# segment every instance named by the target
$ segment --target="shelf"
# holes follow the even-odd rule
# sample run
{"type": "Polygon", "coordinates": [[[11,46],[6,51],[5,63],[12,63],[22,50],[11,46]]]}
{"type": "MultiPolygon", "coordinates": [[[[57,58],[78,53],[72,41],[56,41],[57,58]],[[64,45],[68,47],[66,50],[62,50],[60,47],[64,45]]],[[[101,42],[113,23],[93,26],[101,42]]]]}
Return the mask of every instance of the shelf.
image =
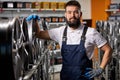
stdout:
{"type": "Polygon", "coordinates": [[[55,49],[57,50],[51,50],[49,51],[51,55],[52,51],[53,52],[56,54],[58,51],[58,53],[62,51],[59,49],[55,49]]]}
{"type": "Polygon", "coordinates": [[[0,8],[0,17],[15,17],[16,16],[25,17],[31,14],[39,14],[37,15],[45,17],[52,16],[57,16],[59,17],[64,16],[64,11],[66,10],[62,9],[38,9],[24,8],[0,8]],[[58,14],[59,14],[60,15],[58,15],[58,14]]]}
{"type": "Polygon", "coordinates": [[[107,9],[104,11],[109,12],[114,12],[112,13],[120,12],[120,9],[107,9]]]}
{"type": "Polygon", "coordinates": [[[111,11],[109,12],[114,11],[119,11],[120,9],[107,9],[104,11],[111,11]]]}
{"type": "Polygon", "coordinates": [[[1,10],[6,11],[33,11],[31,12],[36,11],[65,11],[65,9],[38,9],[26,8],[1,8],[1,10]]]}
{"type": "Polygon", "coordinates": [[[57,64],[59,65],[54,65],[50,67],[50,73],[51,71],[54,72],[60,72],[62,68],[62,64],[57,64]]]}
{"type": "Polygon", "coordinates": [[[50,22],[49,25],[63,25],[64,24],[65,26],[66,22],[50,22]]]}

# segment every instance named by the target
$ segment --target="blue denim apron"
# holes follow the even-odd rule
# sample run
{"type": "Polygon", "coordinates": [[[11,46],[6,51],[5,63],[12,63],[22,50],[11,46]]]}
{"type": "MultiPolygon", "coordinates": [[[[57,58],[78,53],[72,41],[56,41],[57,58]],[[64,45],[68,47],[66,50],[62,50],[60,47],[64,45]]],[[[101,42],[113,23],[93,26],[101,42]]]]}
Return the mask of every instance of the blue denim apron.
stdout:
{"type": "Polygon", "coordinates": [[[62,59],[63,59],[62,62],[62,69],[60,75],[60,80],[93,80],[91,79],[87,79],[83,76],[87,71],[86,72],[85,68],[92,68],[92,61],[88,59],[88,57],[86,55],[86,51],[84,46],[85,40],[85,36],[87,29],[87,27],[85,27],[83,32],[81,38],[80,44],[76,45],[66,45],[67,37],[67,27],[66,27],[63,34],[63,38],[61,51],[62,59]]]}

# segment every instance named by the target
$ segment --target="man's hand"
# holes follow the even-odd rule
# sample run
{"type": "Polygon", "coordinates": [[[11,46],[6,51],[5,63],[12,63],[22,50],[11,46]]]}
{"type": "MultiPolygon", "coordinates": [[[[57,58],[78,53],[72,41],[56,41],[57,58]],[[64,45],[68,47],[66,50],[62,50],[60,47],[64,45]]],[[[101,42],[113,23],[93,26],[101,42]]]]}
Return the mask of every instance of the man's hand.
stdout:
{"type": "Polygon", "coordinates": [[[84,76],[85,77],[88,79],[89,79],[100,76],[104,71],[105,70],[99,67],[98,69],[86,68],[86,71],[89,71],[85,73],[84,76]]]}
{"type": "Polygon", "coordinates": [[[33,14],[29,15],[26,19],[28,21],[32,20],[32,19],[36,20],[40,20],[40,17],[39,16],[35,14],[33,14]]]}

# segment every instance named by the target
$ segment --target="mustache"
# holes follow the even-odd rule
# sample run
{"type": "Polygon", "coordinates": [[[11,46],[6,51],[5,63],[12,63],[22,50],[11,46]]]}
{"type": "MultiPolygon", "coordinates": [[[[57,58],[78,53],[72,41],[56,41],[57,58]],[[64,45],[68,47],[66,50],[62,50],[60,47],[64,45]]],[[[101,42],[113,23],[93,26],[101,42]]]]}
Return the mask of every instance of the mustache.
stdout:
{"type": "Polygon", "coordinates": [[[80,18],[75,18],[74,17],[70,18],[68,21],[66,17],[65,20],[68,26],[73,28],[77,28],[81,25],[80,18]],[[73,22],[69,20],[71,19],[75,19],[73,22]]]}
{"type": "Polygon", "coordinates": [[[70,21],[72,19],[78,19],[76,17],[72,17],[71,19],[70,17],[70,21]]]}

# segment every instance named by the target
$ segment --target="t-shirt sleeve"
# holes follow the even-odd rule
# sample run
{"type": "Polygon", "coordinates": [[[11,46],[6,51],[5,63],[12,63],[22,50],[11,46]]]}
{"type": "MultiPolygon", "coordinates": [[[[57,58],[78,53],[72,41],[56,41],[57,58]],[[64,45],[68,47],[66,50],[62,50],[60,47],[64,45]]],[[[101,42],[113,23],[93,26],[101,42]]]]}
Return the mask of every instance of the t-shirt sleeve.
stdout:
{"type": "Polygon", "coordinates": [[[62,38],[64,27],[65,26],[62,26],[58,28],[55,28],[48,30],[48,33],[51,39],[55,41],[60,43],[62,38]]]}
{"type": "Polygon", "coordinates": [[[95,28],[93,31],[93,37],[94,41],[96,44],[98,48],[99,48],[106,44],[107,42],[108,41],[104,38],[106,37],[103,37],[95,28]]]}
{"type": "Polygon", "coordinates": [[[58,35],[58,31],[57,33],[58,29],[59,28],[56,28],[48,30],[49,35],[51,39],[58,42],[58,39],[56,35],[58,35]]]}

